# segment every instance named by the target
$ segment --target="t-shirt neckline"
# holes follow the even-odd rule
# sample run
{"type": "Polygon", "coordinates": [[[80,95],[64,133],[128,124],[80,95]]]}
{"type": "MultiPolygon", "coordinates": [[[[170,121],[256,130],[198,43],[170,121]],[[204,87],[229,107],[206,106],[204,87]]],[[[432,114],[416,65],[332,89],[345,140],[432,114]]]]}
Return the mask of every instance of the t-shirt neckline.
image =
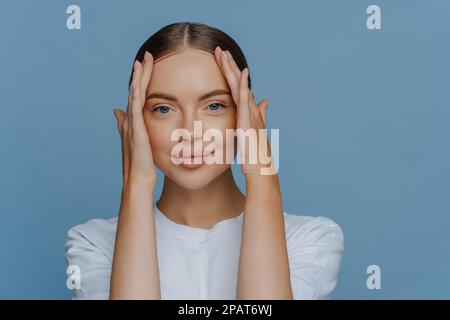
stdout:
{"type": "Polygon", "coordinates": [[[157,227],[161,230],[169,233],[176,236],[184,238],[188,238],[198,240],[203,240],[232,232],[241,231],[240,227],[242,226],[243,216],[243,211],[237,216],[232,218],[224,219],[215,224],[211,229],[206,229],[197,227],[193,227],[182,224],[177,223],[170,219],[163,213],[159,209],[154,201],[154,206],[155,220],[157,227]]]}

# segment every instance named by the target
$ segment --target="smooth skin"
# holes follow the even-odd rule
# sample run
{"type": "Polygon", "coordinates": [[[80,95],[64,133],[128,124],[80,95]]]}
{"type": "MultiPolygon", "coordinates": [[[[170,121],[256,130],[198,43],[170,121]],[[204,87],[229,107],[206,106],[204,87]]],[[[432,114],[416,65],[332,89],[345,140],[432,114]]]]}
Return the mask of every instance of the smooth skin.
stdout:
{"type": "MultiPolygon", "coordinates": [[[[176,142],[170,140],[170,132],[179,127],[187,128],[192,132],[194,120],[201,120],[205,130],[209,127],[221,130],[230,129],[265,129],[267,98],[257,105],[248,86],[248,69],[240,70],[229,52],[217,47],[213,55],[197,49],[184,48],[155,61],[150,53],[146,53],[143,63],[135,62],[130,94],[126,113],[119,109],[114,109],[122,142],[123,174],[122,198],[117,229],[110,287],[110,299],[161,299],[153,206],[154,190],[157,182],[155,164],[164,174],[163,190],[157,206],[172,221],[194,227],[210,229],[221,220],[234,217],[244,211],[243,228],[238,274],[237,299],[293,299],[292,294],[280,187],[277,175],[260,175],[260,169],[264,166],[259,158],[256,164],[241,163],[241,170],[245,177],[247,196],[242,194],[234,181],[229,164],[204,165],[194,170],[182,168],[171,161],[170,152],[176,142]],[[204,93],[216,92],[205,98],[204,93]]],[[[221,148],[227,149],[233,141],[225,141],[221,148]]],[[[270,147],[267,139],[263,137],[269,151],[270,157],[270,147]]],[[[238,139],[237,143],[241,148],[242,144],[238,139]]]]}

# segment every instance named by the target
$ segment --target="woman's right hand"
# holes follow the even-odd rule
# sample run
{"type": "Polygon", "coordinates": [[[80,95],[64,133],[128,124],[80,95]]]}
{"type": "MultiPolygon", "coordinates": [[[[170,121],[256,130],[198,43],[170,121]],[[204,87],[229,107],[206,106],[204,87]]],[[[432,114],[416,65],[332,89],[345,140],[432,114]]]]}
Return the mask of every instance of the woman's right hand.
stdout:
{"type": "Polygon", "coordinates": [[[146,99],[146,93],[150,80],[153,67],[153,57],[150,53],[146,51],[142,65],[137,59],[134,63],[132,79],[126,113],[115,107],[114,112],[117,121],[118,128],[122,143],[122,160],[123,178],[124,186],[130,183],[144,183],[154,187],[157,181],[157,176],[151,150],[150,142],[143,116],[143,109],[146,99]]]}

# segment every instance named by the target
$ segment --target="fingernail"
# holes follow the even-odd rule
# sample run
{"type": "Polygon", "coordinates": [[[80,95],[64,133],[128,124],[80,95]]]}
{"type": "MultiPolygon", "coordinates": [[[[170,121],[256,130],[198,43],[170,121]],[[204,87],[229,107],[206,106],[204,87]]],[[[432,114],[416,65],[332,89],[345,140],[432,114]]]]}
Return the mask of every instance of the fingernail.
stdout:
{"type": "Polygon", "coordinates": [[[227,50],[226,52],[227,56],[231,61],[232,58],[231,53],[227,50]]]}
{"type": "Polygon", "coordinates": [[[222,54],[225,60],[228,60],[228,58],[226,54],[226,51],[222,51],[222,54]]]}

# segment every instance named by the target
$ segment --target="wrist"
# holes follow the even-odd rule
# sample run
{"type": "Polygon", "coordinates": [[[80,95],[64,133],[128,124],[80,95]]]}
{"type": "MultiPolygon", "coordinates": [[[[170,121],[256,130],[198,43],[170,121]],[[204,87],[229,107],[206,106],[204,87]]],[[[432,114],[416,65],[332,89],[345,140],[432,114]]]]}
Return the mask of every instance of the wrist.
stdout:
{"type": "Polygon", "coordinates": [[[278,176],[277,174],[269,175],[256,174],[252,174],[250,175],[245,175],[245,179],[247,187],[252,186],[264,187],[265,186],[278,186],[279,184],[278,176]]]}
{"type": "Polygon", "coordinates": [[[126,188],[144,188],[154,190],[156,186],[156,182],[153,181],[147,178],[132,177],[130,176],[123,180],[123,187],[126,188]]]}
{"type": "Polygon", "coordinates": [[[122,191],[123,195],[136,194],[142,194],[149,195],[153,196],[155,188],[155,184],[147,181],[130,179],[131,180],[124,181],[122,191]]]}

